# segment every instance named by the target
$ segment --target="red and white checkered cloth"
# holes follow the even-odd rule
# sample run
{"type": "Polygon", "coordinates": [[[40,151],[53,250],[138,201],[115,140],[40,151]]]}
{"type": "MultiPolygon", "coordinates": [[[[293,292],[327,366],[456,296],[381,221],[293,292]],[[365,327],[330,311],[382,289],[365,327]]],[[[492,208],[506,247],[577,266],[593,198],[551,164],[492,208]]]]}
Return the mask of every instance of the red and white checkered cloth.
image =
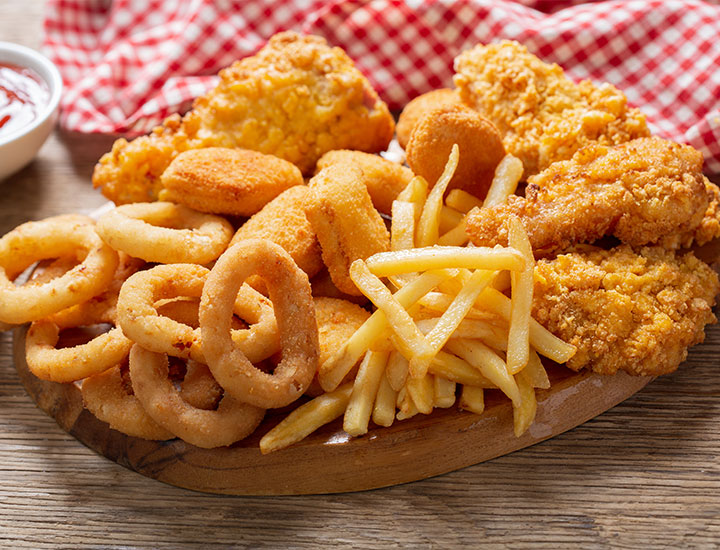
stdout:
{"type": "Polygon", "coordinates": [[[320,35],[348,52],[392,109],[398,109],[415,96],[435,88],[452,86],[453,57],[474,44],[514,38],[544,60],[560,64],[572,78],[611,82],[626,93],[630,103],[646,112],[653,133],[691,145],[704,152],[708,173],[720,172],[720,3],[699,0],[669,1],[622,0],[584,3],[573,0],[430,0],[350,0],[281,2],[268,0],[191,0],[180,2],[154,0],[49,0],[46,9],[44,50],[59,67],[67,87],[62,103],[61,125],[70,131],[141,134],[170,114],[187,110],[192,100],[215,85],[214,73],[234,60],[255,53],[276,31],[293,30],[320,35]]]}

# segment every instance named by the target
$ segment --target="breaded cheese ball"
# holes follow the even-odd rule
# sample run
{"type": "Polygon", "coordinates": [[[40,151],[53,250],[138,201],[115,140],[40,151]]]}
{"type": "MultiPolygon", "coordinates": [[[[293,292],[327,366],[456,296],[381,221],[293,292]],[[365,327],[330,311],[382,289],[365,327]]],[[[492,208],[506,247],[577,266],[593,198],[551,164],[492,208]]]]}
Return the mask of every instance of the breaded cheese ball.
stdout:
{"type": "Polygon", "coordinates": [[[304,183],[300,170],[293,164],[277,157],[245,149],[212,147],[185,151],[175,158],[161,176],[162,189],[159,194],[159,200],[180,203],[202,212],[242,216],[251,216],[286,189],[304,183]]]}
{"type": "Polygon", "coordinates": [[[492,123],[471,109],[457,105],[434,110],[425,114],[414,127],[407,148],[407,162],[414,173],[424,177],[432,187],[443,172],[453,145],[457,144],[459,148],[459,159],[457,169],[447,189],[459,188],[479,198],[484,198],[493,180],[495,169],[505,155],[505,151],[500,134],[492,123]]]}
{"type": "Polygon", "coordinates": [[[407,186],[413,176],[412,171],[406,167],[386,159],[378,155],[366,153],[359,151],[343,150],[329,151],[319,159],[316,169],[316,173],[333,164],[346,164],[358,167],[363,171],[362,180],[366,187],[376,209],[387,215],[391,215],[392,203],[400,192],[407,186]]]}

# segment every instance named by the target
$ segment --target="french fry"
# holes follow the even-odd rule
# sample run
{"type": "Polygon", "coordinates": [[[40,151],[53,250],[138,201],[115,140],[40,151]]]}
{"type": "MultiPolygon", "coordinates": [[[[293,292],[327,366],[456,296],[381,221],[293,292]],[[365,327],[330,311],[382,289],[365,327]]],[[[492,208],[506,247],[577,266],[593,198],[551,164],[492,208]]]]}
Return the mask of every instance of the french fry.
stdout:
{"type": "MultiPolygon", "coordinates": [[[[377,425],[386,427],[391,426],[395,418],[396,408],[397,391],[392,388],[386,374],[381,377],[372,414],[372,421],[377,425]]],[[[387,374],[387,366],[386,371],[387,374]]]]}
{"type": "Polygon", "coordinates": [[[400,398],[401,394],[402,396],[398,403],[398,411],[395,417],[399,420],[404,420],[413,417],[419,413],[418,409],[409,394],[410,393],[406,391],[398,394],[400,398]]]}
{"type": "Polygon", "coordinates": [[[459,224],[442,235],[438,239],[438,244],[442,246],[463,246],[469,242],[469,238],[465,230],[466,226],[465,219],[464,217],[459,224]]]}
{"type": "MultiPolygon", "coordinates": [[[[470,339],[475,338],[483,340],[491,340],[503,335],[503,331],[484,320],[472,319],[465,318],[459,324],[454,331],[450,334],[450,338],[461,338],[470,339]]],[[[421,332],[426,335],[435,327],[440,319],[440,317],[433,317],[424,319],[416,320],[416,325],[421,332]]]]}
{"type": "MultiPolygon", "coordinates": [[[[321,365],[318,372],[318,379],[324,391],[331,391],[337,388],[343,379],[372,344],[379,338],[386,336],[388,322],[384,312],[377,310],[370,317],[344,344],[341,348],[321,365]]],[[[399,290],[394,295],[400,305],[407,309],[444,280],[454,276],[455,272],[450,270],[442,270],[425,272],[399,290]]]]}
{"type": "Polygon", "coordinates": [[[343,428],[350,436],[357,436],[366,433],[381,379],[385,370],[388,354],[384,352],[377,352],[369,351],[361,362],[352,390],[343,421],[343,428]]]}
{"type": "Polygon", "coordinates": [[[508,220],[509,225],[508,238],[509,244],[523,254],[525,261],[524,270],[511,273],[511,310],[508,333],[507,358],[508,369],[511,374],[516,374],[525,367],[529,359],[530,345],[530,325],[533,290],[534,258],[531,244],[526,231],[518,217],[514,216],[508,220]]]}
{"type": "MultiPolygon", "coordinates": [[[[575,354],[576,350],[575,346],[567,343],[554,335],[537,322],[537,321],[531,317],[529,331],[530,342],[537,352],[558,363],[565,363],[575,354]]],[[[486,288],[478,299],[478,303],[483,305],[487,309],[503,318],[505,321],[509,322],[511,313],[511,299],[500,292],[492,288],[486,288]]]]}
{"type": "MultiPolygon", "coordinates": [[[[479,295],[490,283],[494,276],[493,272],[478,270],[472,274],[467,283],[457,295],[446,311],[442,315],[438,322],[426,336],[425,340],[429,346],[429,352],[418,354],[410,360],[410,373],[412,377],[421,377],[425,375],[432,359],[446,343],[452,334],[471,308],[479,295]]],[[[418,408],[422,411],[419,403],[418,408]]]]}
{"type": "Polygon", "coordinates": [[[550,388],[550,382],[546,371],[537,353],[533,350],[531,350],[529,360],[527,365],[523,371],[532,384],[534,388],[546,389],[550,388]]]}
{"type": "Polygon", "coordinates": [[[487,378],[476,368],[463,359],[445,351],[440,351],[434,359],[430,366],[429,371],[437,377],[442,377],[457,383],[487,388],[497,388],[497,386],[487,378]]]}
{"type": "Polygon", "coordinates": [[[304,404],[293,411],[271,430],[262,437],[259,444],[261,453],[265,454],[291,445],[303,439],[323,425],[331,422],[342,415],[346,410],[352,390],[353,383],[348,383],[331,392],[323,394],[304,404]]]}
{"type": "Polygon", "coordinates": [[[520,437],[529,427],[532,423],[535,417],[537,408],[537,402],[534,388],[532,383],[524,370],[515,375],[515,379],[520,393],[521,399],[519,404],[513,403],[513,412],[514,432],[516,437],[520,437]]]}
{"type": "Polygon", "coordinates": [[[399,351],[395,350],[390,353],[386,368],[386,376],[391,386],[395,391],[399,391],[405,385],[408,375],[408,368],[409,362],[399,351]]]}
{"type": "Polygon", "coordinates": [[[416,205],[409,202],[395,200],[392,204],[392,214],[393,222],[391,228],[391,250],[395,250],[410,249],[414,247],[415,217],[416,205]]]}
{"type": "Polygon", "coordinates": [[[468,213],[473,207],[482,207],[483,201],[477,197],[461,189],[451,189],[448,193],[445,199],[446,205],[462,213],[468,213]]]}
{"type": "Polygon", "coordinates": [[[520,406],[521,398],[515,379],[508,372],[506,363],[493,351],[488,347],[478,341],[466,340],[459,339],[450,341],[446,346],[452,353],[464,359],[474,367],[479,369],[481,373],[498,387],[501,391],[507,395],[516,406],[520,406]]]}
{"type": "Polygon", "coordinates": [[[421,247],[430,246],[436,244],[439,236],[439,224],[443,203],[443,197],[449,183],[452,178],[457,167],[459,156],[459,149],[456,143],[453,146],[444,170],[438,180],[432,188],[428,196],[421,214],[417,229],[416,240],[416,244],[421,247]]]}
{"type": "Polygon", "coordinates": [[[523,173],[523,165],[521,160],[508,153],[500,162],[496,168],[493,180],[483,203],[483,207],[489,207],[504,202],[508,197],[514,193],[521,178],[523,173]]]}
{"type": "Polygon", "coordinates": [[[438,230],[439,234],[444,233],[455,227],[463,221],[464,214],[448,206],[442,206],[440,216],[438,223],[438,230]]]}
{"type": "Polygon", "coordinates": [[[406,384],[407,390],[419,412],[423,414],[431,414],[434,402],[434,386],[433,375],[427,375],[417,378],[408,377],[406,384]]]}
{"type": "Polygon", "coordinates": [[[447,268],[456,268],[492,270],[496,271],[508,269],[514,271],[519,271],[525,268],[525,257],[518,251],[509,247],[454,247],[433,246],[411,249],[377,253],[367,258],[365,262],[370,272],[378,277],[384,277],[406,273],[447,268]]]}
{"type": "Polygon", "coordinates": [[[455,403],[456,397],[456,383],[441,376],[434,376],[434,407],[439,408],[449,408],[455,403]]]}
{"type": "Polygon", "coordinates": [[[355,260],[350,267],[350,277],[357,287],[376,307],[384,313],[393,332],[414,355],[430,355],[432,350],[422,334],[417,327],[405,308],[400,304],[390,291],[377,276],[373,275],[363,260],[355,260]]]}
{"type": "Polygon", "coordinates": [[[510,289],[512,284],[511,279],[511,271],[504,270],[499,272],[491,285],[495,289],[501,292],[503,292],[510,289]]]}
{"type": "Polygon", "coordinates": [[[467,385],[463,385],[460,398],[459,407],[463,410],[467,410],[476,414],[482,414],[484,411],[484,392],[483,388],[467,385]]]}
{"type": "Polygon", "coordinates": [[[429,186],[427,181],[423,177],[415,175],[405,188],[398,195],[395,200],[417,204],[421,205],[425,203],[427,196],[429,186]]]}

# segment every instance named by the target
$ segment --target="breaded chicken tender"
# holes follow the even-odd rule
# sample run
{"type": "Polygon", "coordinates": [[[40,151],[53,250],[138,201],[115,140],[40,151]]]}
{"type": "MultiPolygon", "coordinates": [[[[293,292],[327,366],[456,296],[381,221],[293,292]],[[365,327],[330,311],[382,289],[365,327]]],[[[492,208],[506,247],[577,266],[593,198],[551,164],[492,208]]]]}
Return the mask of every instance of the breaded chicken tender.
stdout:
{"type": "Polygon", "coordinates": [[[613,374],[621,369],[635,375],[657,375],[673,372],[686,357],[688,347],[703,341],[705,325],[716,321],[711,309],[720,288],[717,274],[691,253],[680,255],[659,247],[642,247],[636,252],[625,244],[609,251],[587,246],[563,254],[552,260],[539,260],[536,266],[533,305],[533,317],[552,332],[578,349],[566,365],[573,370],[588,368],[602,374],[613,374]]]}
{"type": "Polygon", "coordinates": [[[444,88],[431,91],[416,97],[406,104],[399,116],[396,128],[397,141],[404,150],[410,138],[412,131],[420,118],[430,111],[440,108],[458,105],[462,105],[459,94],[456,90],[444,88]]]}
{"type": "Polygon", "coordinates": [[[708,200],[708,205],[703,217],[698,225],[684,232],[671,233],[660,240],[660,244],[668,248],[689,247],[695,245],[703,245],[720,236],[720,188],[715,184],[704,178],[705,187],[708,200]]]}
{"type": "Polygon", "coordinates": [[[555,163],[539,174],[529,179],[525,198],[511,195],[505,203],[482,209],[473,209],[467,217],[466,232],[474,245],[506,244],[507,240],[505,221],[511,215],[518,215],[526,229],[537,257],[564,249],[573,243],[592,242],[606,235],[611,235],[630,245],[637,246],[654,243],[675,234],[685,235],[699,227],[708,208],[709,200],[702,171],[702,155],[692,147],[657,138],[641,138],[612,148],[596,144],[590,145],[576,153],[571,160],[555,163]]]}
{"type": "Polygon", "coordinates": [[[386,106],[342,49],[330,47],[323,38],[285,32],[276,35],[255,55],[236,62],[219,73],[220,81],[216,88],[195,101],[193,109],[183,117],[172,116],[149,134],[130,141],[120,138],[94,168],[93,185],[101,188],[105,196],[117,203],[142,202],[156,199],[161,186],[160,176],[176,155],[186,150],[215,146],[246,148],[277,156],[297,165],[304,174],[311,174],[319,156],[330,150],[346,148],[374,152],[385,150],[393,135],[394,121],[386,106]]]}
{"type": "Polygon", "coordinates": [[[350,265],[357,259],[365,259],[376,253],[389,250],[390,235],[383,220],[373,205],[366,187],[362,180],[363,174],[359,168],[342,164],[331,164],[312,178],[309,183],[310,192],[306,201],[305,212],[320,244],[323,260],[328,269],[333,282],[341,292],[352,295],[362,295],[349,276],[350,265]]]}
{"type": "Polygon", "coordinates": [[[471,109],[460,105],[455,105],[430,111],[420,118],[414,128],[407,146],[407,163],[414,173],[424,177],[432,187],[442,174],[453,146],[457,143],[459,150],[459,158],[457,167],[447,189],[459,188],[479,198],[484,198],[493,180],[495,169],[506,153],[500,134],[492,123],[471,109]]]}
{"type": "Polygon", "coordinates": [[[320,248],[314,231],[304,212],[305,201],[309,194],[309,188],[304,185],[292,187],[279,195],[243,224],[237,231],[228,246],[231,246],[244,239],[267,239],[279,245],[287,251],[298,266],[311,278],[323,268],[323,264],[320,248]]]}
{"type": "Polygon", "coordinates": [[[343,163],[355,166],[361,169],[363,173],[362,181],[366,186],[375,208],[384,214],[391,215],[392,203],[400,192],[405,188],[413,177],[413,172],[406,167],[377,155],[357,151],[343,150],[336,150],[324,154],[317,163],[316,173],[329,165],[343,163]]]}
{"type": "Polygon", "coordinates": [[[463,102],[473,107],[493,122],[501,132],[506,150],[523,161],[526,177],[538,173],[555,161],[568,159],[581,147],[594,142],[606,145],[614,145],[649,135],[645,117],[638,109],[628,107],[625,95],[610,84],[597,85],[586,79],[577,84],[567,78],[559,65],[545,63],[530,53],[525,46],[513,41],[503,41],[497,44],[479,45],[456,57],[454,81],[463,102]]]}
{"type": "MultiPolygon", "coordinates": [[[[321,365],[340,348],[369,317],[370,313],[358,305],[342,299],[323,297],[315,297],[314,300],[316,321],[318,326],[319,346],[319,353],[318,364],[321,365]]],[[[323,391],[316,376],[306,394],[313,396],[320,395],[323,391]]],[[[346,376],[345,380],[352,380],[356,373],[354,369],[346,376]]]]}
{"type": "Polygon", "coordinates": [[[211,147],[186,151],[178,155],[161,175],[162,188],[158,195],[159,200],[183,204],[201,212],[242,216],[251,216],[282,192],[293,186],[305,184],[301,172],[295,165],[272,155],[268,155],[245,149],[211,147]]]}

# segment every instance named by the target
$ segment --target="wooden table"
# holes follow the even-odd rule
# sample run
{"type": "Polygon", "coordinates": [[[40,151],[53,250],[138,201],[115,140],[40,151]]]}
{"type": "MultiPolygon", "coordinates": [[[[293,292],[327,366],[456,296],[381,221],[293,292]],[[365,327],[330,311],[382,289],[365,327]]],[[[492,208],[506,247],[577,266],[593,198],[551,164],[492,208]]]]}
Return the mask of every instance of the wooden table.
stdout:
{"type": "MultiPolygon", "coordinates": [[[[196,547],[307,548],[338,546],[357,548],[453,548],[457,547],[550,548],[716,548],[720,546],[720,326],[709,328],[706,343],[693,349],[688,361],[675,374],[658,379],[626,402],[580,427],[534,447],[433,479],[369,492],[328,496],[247,498],[210,496],[176,488],[145,478],[91,452],[63,431],[28,398],[13,369],[10,334],[0,334],[0,548],[192,548],[196,547]]],[[[88,213],[105,202],[89,185],[93,163],[110,146],[112,138],[56,133],[45,145],[34,163],[0,185],[0,235],[25,221],[68,212],[88,213]]],[[[0,39],[39,46],[43,2],[0,0],[0,39]]]]}

